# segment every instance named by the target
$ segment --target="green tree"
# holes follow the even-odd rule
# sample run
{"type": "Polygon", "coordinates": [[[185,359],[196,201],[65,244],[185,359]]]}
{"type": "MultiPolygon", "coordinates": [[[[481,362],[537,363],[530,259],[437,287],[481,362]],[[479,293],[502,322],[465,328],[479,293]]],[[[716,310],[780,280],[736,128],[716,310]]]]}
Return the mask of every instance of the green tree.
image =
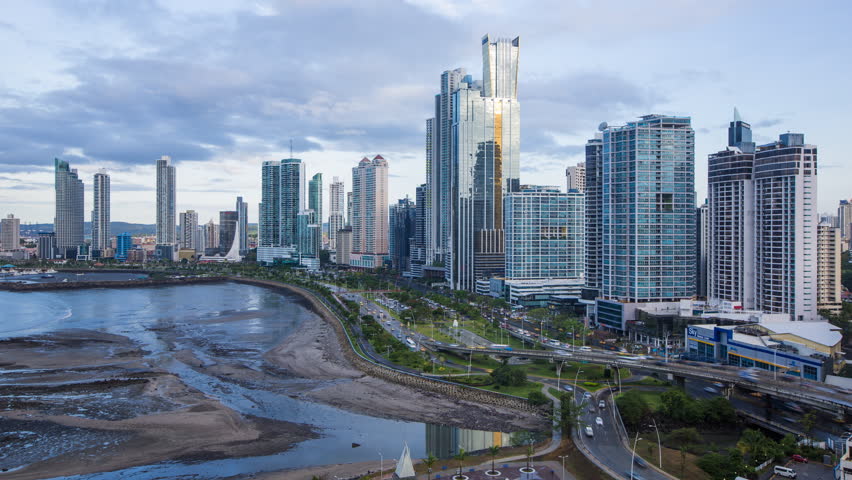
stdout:
{"type": "Polygon", "coordinates": [[[493,445],[488,448],[489,453],[491,457],[491,470],[486,473],[494,474],[496,473],[495,466],[495,459],[498,454],[499,454],[500,448],[500,447],[496,445],[493,445]]]}
{"type": "Polygon", "coordinates": [[[422,459],[422,463],[426,466],[427,470],[427,480],[431,480],[432,467],[433,467],[437,460],[437,458],[430,451],[426,458],[422,459]]]}
{"type": "Polygon", "coordinates": [[[811,433],[816,423],[816,413],[812,410],[803,415],[799,422],[802,428],[805,433],[806,438],[809,440],[811,439],[811,433]]]}
{"type": "Polygon", "coordinates": [[[684,476],[685,465],[686,457],[686,447],[682,444],[679,449],[680,453],[681,462],[680,477],[683,478],[684,476]]]}
{"type": "Polygon", "coordinates": [[[741,455],[737,449],[732,449],[727,456],[716,453],[711,453],[703,456],[697,462],[699,467],[710,475],[713,480],[729,480],[734,478],[741,473],[745,473],[747,469],[743,463],[741,455]]]}
{"type": "Polygon", "coordinates": [[[575,403],[570,394],[564,393],[560,396],[561,408],[560,406],[559,424],[560,428],[565,435],[569,436],[573,433],[574,429],[578,427],[580,423],[579,417],[588,404],[585,400],[575,403]]]}
{"type": "Polygon", "coordinates": [[[623,420],[628,424],[634,427],[639,425],[651,413],[651,409],[638,390],[629,390],[616,398],[616,403],[623,420]]]}
{"type": "Polygon", "coordinates": [[[463,448],[461,448],[457,454],[453,457],[457,462],[458,460],[458,468],[457,477],[461,477],[462,473],[463,463],[465,460],[467,456],[467,454],[463,448]]]}
{"type": "Polygon", "coordinates": [[[665,443],[669,445],[679,445],[687,447],[693,445],[702,443],[702,438],[697,429],[693,427],[687,427],[673,430],[665,436],[666,441],[665,443]]]}
{"type": "Polygon", "coordinates": [[[528,395],[528,400],[527,398],[529,404],[535,406],[539,406],[547,404],[549,400],[542,392],[538,391],[531,391],[528,395]]]}
{"type": "Polygon", "coordinates": [[[533,456],[535,452],[534,447],[532,443],[531,442],[528,446],[527,444],[526,453],[526,467],[529,471],[531,465],[532,459],[533,456]]]}

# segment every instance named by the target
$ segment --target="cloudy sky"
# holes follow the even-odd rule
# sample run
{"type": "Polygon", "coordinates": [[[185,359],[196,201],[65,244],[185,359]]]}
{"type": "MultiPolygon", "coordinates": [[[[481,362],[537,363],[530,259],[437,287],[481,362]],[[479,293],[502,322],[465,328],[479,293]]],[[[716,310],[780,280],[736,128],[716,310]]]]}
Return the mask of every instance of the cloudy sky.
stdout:
{"type": "Polygon", "coordinates": [[[308,173],[323,172],[326,184],[336,175],[351,183],[351,169],[362,156],[380,153],[390,162],[392,198],[413,196],[415,186],[424,181],[424,131],[442,70],[460,67],[481,78],[480,38],[484,34],[521,37],[522,183],[564,184],[564,167],[582,160],[582,146],[602,121],[620,125],[646,113],[690,115],[696,132],[696,187],[701,199],[706,193],[706,155],[723,147],[734,105],[752,125],[758,142],[769,142],[785,131],[805,132],[807,142],[820,146],[819,210],[834,210],[838,199],[852,197],[847,121],[852,105],[851,2],[679,0],[635,1],[359,0],[234,1],[198,0],[57,0],[8,3],[0,20],[0,214],[14,213],[26,222],[53,222],[53,157],[60,157],[78,168],[86,184],[87,212],[91,204],[91,176],[101,167],[112,174],[112,220],[154,223],[154,160],[165,153],[177,162],[178,210],[196,209],[203,221],[232,206],[240,194],[252,205],[250,222],[256,221],[261,161],[287,157],[291,138],[296,155],[307,162],[308,173]]]}

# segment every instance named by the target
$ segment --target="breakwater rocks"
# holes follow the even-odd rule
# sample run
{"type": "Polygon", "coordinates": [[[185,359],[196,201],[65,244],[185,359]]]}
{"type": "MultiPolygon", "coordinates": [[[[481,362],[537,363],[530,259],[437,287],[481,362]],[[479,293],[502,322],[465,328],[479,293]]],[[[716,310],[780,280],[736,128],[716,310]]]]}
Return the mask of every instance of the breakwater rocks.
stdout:
{"type": "Polygon", "coordinates": [[[423,376],[415,375],[391,369],[374,363],[364,358],[356,352],[350,343],[341,321],[327,308],[325,304],[310,291],[300,287],[272,281],[244,278],[229,278],[234,282],[285,290],[299,295],[309,302],[315,312],[321,316],[334,331],[347,361],[356,368],[366,374],[386,381],[446,396],[453,399],[473,402],[513,410],[546,413],[544,409],[532,406],[526,400],[521,398],[469,387],[423,376]]]}
{"type": "Polygon", "coordinates": [[[29,283],[0,282],[0,290],[18,292],[84,289],[99,288],[135,288],[152,286],[194,284],[201,283],[212,283],[228,281],[229,277],[219,276],[212,277],[180,277],[148,278],[128,280],[82,281],[61,282],[29,283]]]}

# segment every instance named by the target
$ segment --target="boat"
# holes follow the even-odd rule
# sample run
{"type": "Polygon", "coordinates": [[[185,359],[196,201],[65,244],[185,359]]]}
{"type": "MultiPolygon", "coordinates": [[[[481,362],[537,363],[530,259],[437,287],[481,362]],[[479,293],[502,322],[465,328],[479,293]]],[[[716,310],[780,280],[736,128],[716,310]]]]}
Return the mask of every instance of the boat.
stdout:
{"type": "Polygon", "coordinates": [[[51,274],[45,274],[41,275],[41,278],[49,279],[51,278],[55,278],[55,275],[51,274]]]}

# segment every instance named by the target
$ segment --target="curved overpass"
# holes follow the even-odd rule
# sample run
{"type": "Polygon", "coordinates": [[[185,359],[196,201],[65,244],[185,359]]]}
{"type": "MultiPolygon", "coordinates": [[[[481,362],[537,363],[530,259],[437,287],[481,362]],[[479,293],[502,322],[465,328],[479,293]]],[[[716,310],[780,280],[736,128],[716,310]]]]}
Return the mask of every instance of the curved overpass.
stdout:
{"type": "Polygon", "coordinates": [[[640,368],[646,371],[663,374],[671,374],[676,377],[697,379],[725,384],[727,388],[735,387],[791,400],[836,414],[852,415],[852,397],[836,392],[818,391],[808,388],[806,383],[773,380],[772,374],[759,372],[759,382],[750,382],[738,376],[741,369],[735,367],[711,364],[690,365],[679,362],[671,362],[665,363],[659,360],[628,360],[618,355],[594,352],[575,352],[561,354],[551,350],[511,350],[448,345],[431,342],[422,342],[433,349],[465,354],[485,354],[506,357],[544,358],[556,361],[582,361],[593,363],[611,365],[626,368],[640,368]]]}

